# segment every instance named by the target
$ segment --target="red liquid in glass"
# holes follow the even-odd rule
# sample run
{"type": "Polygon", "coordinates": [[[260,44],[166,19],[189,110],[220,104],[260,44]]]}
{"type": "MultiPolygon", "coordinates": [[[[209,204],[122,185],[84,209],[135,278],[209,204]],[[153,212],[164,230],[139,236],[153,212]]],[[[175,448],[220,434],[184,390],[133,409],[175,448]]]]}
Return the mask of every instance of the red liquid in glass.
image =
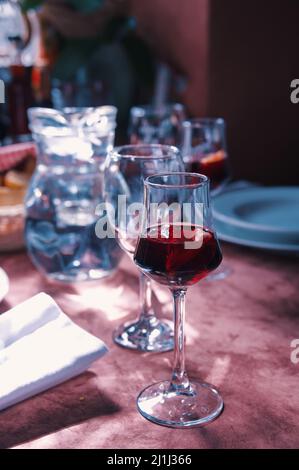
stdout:
{"type": "Polygon", "coordinates": [[[212,231],[195,226],[177,225],[168,225],[149,228],[146,237],[140,239],[135,253],[134,260],[139,267],[154,280],[161,284],[176,287],[187,287],[195,284],[205,277],[219,266],[222,260],[222,256],[219,244],[212,231]]]}
{"type": "Polygon", "coordinates": [[[211,184],[212,189],[216,188],[228,178],[227,156],[224,151],[220,150],[220,151],[206,155],[192,155],[189,161],[186,162],[186,171],[190,172],[199,173],[209,177],[211,184]]]}

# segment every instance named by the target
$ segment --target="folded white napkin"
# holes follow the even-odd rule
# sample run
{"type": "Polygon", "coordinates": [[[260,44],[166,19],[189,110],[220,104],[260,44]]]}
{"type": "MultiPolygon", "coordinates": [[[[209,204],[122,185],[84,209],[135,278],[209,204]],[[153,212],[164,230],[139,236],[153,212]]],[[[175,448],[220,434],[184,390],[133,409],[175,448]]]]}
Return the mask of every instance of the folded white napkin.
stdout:
{"type": "Polygon", "coordinates": [[[40,293],[15,307],[0,316],[0,410],[10,406],[80,374],[89,367],[92,362],[104,355],[107,351],[106,345],[100,340],[73,323],[61,310],[52,298],[44,293],[40,293]]]}

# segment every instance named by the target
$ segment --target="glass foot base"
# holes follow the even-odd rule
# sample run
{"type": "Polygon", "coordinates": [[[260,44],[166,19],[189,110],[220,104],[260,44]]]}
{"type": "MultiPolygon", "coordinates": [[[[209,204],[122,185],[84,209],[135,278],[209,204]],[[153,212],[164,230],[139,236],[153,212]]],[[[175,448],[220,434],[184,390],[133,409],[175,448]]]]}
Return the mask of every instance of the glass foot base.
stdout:
{"type": "Polygon", "coordinates": [[[192,381],[190,388],[185,391],[172,390],[169,381],[165,381],[150,386],[140,393],[137,399],[137,406],[140,413],[147,419],[159,425],[175,428],[188,428],[201,426],[209,423],[216,419],[222,412],[224,405],[222,398],[213,386],[195,381],[192,381]]]}
{"type": "Polygon", "coordinates": [[[61,272],[46,274],[46,277],[50,280],[57,282],[66,283],[72,283],[90,281],[99,280],[112,275],[115,271],[114,269],[109,271],[105,270],[97,269],[88,269],[84,270],[70,270],[67,272],[61,272]]]}
{"type": "Polygon", "coordinates": [[[125,348],[133,350],[138,350],[144,352],[166,352],[174,349],[173,324],[170,320],[159,320],[153,316],[149,318],[144,318],[132,323],[127,323],[121,326],[114,332],[113,337],[115,343],[125,348]]]}

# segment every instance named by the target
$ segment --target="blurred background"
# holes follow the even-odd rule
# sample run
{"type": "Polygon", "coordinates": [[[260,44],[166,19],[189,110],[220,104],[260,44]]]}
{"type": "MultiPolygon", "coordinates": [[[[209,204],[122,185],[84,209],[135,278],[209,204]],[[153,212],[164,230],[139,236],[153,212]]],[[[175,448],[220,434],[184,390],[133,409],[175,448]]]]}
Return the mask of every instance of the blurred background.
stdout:
{"type": "Polygon", "coordinates": [[[6,84],[6,103],[0,105],[0,138],[2,145],[28,139],[27,107],[34,106],[49,107],[115,105],[118,109],[117,143],[126,143],[130,108],[134,105],[150,103],[158,105],[168,102],[179,102],[185,105],[189,117],[222,117],[226,120],[229,153],[234,178],[265,184],[299,185],[298,159],[299,147],[299,105],[291,104],[291,81],[299,77],[297,20],[299,11],[298,0],[263,2],[258,1],[218,0],[69,0],[0,0],[0,77],[6,84]]]}

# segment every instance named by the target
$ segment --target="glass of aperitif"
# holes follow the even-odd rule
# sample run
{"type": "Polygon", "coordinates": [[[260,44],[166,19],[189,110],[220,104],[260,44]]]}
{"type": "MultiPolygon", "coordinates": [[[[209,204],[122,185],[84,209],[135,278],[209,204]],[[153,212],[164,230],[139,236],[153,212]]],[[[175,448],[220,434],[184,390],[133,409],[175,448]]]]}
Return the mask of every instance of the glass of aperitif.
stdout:
{"type": "Polygon", "coordinates": [[[154,423],[170,427],[179,428],[192,427],[207,424],[219,416],[223,408],[223,401],[217,390],[211,385],[195,380],[189,380],[185,367],[185,336],[184,332],[185,312],[185,299],[187,290],[207,276],[220,265],[222,258],[221,250],[213,227],[209,191],[209,180],[206,176],[195,173],[166,173],[149,177],[144,181],[145,193],[143,221],[134,257],[135,263],[149,278],[169,288],[173,294],[175,333],[175,350],[174,365],[171,379],[150,386],[140,393],[137,400],[138,409],[143,416],[154,423]]]}

